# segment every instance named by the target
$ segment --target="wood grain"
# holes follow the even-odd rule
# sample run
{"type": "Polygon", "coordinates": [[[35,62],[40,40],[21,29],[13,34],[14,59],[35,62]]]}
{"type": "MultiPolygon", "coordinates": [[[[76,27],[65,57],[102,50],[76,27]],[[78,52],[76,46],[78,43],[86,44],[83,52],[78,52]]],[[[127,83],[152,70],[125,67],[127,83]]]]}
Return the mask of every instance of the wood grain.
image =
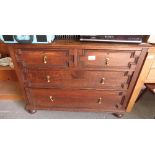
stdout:
{"type": "Polygon", "coordinates": [[[11,81],[16,81],[17,83],[17,78],[16,74],[14,70],[0,70],[0,82],[6,81],[4,82],[11,81]]]}
{"type": "Polygon", "coordinates": [[[27,70],[25,76],[25,83],[30,87],[35,87],[48,88],[52,87],[59,88],[76,88],[95,89],[112,89],[116,90],[127,89],[128,86],[130,82],[129,80],[130,77],[131,76],[126,74],[126,71],[94,71],[74,70],[57,70],[41,69],[35,70],[29,69],[31,70],[27,70]],[[48,76],[48,80],[47,78],[48,76]]]}
{"type": "Polygon", "coordinates": [[[21,90],[19,86],[18,82],[0,82],[0,100],[22,100],[23,98],[21,92],[21,90]]]}
{"type": "Polygon", "coordinates": [[[56,108],[65,108],[63,109],[70,108],[81,108],[98,109],[102,109],[104,112],[104,109],[107,109],[108,111],[112,110],[113,111],[118,109],[117,104],[120,104],[122,97],[120,94],[122,92],[116,91],[106,91],[86,90],[70,90],[70,89],[63,91],[65,90],[55,89],[29,89],[30,94],[29,94],[33,103],[36,107],[38,106],[56,108]],[[113,96],[112,98],[110,97],[113,96]],[[51,96],[51,100],[50,98],[51,96]]]}
{"type": "Polygon", "coordinates": [[[145,83],[155,83],[155,68],[151,68],[148,75],[146,81],[145,79],[145,83]]]}

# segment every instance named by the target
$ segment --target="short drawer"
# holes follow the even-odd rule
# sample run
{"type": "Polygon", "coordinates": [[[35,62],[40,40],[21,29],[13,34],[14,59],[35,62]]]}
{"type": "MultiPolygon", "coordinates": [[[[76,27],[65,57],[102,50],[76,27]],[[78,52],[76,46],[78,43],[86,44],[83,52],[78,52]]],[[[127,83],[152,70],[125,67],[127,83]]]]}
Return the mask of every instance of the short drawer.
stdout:
{"type": "Polygon", "coordinates": [[[16,53],[16,55],[17,61],[22,63],[24,67],[28,67],[26,66],[33,67],[64,67],[68,67],[73,64],[73,56],[70,56],[69,54],[69,50],[65,50],[59,49],[61,50],[48,49],[28,50],[24,49],[20,50],[20,48],[16,53]]]}
{"type": "Polygon", "coordinates": [[[51,71],[46,69],[44,70],[28,70],[26,74],[25,75],[26,82],[29,87],[46,87],[67,88],[86,88],[105,89],[112,89],[116,90],[123,89],[127,89],[128,86],[130,82],[131,76],[126,73],[128,72],[118,71],[94,71],[74,70],[55,70],[51,71]]]}
{"type": "Polygon", "coordinates": [[[97,109],[114,110],[118,109],[122,109],[123,99],[123,93],[118,91],[102,91],[82,90],[69,90],[51,89],[29,89],[28,91],[30,95],[29,95],[31,103],[33,103],[33,105],[46,107],[61,108],[80,108],[97,109]]]}
{"type": "Polygon", "coordinates": [[[133,51],[127,50],[129,51],[115,50],[97,50],[93,49],[95,50],[84,50],[80,52],[78,59],[78,66],[88,68],[101,67],[99,68],[108,67],[112,67],[119,68],[117,67],[133,68],[135,69],[136,64],[138,60],[139,54],[140,56],[141,51],[133,51]]]}

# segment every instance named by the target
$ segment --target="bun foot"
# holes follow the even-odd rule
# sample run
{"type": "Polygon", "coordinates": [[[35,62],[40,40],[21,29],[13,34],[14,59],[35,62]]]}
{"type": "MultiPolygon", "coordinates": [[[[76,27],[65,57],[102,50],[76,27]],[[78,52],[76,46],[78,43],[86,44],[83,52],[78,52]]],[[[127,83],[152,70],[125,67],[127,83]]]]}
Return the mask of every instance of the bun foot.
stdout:
{"type": "Polygon", "coordinates": [[[119,113],[113,113],[114,116],[118,118],[122,118],[124,115],[125,114],[119,113]]]}
{"type": "Polygon", "coordinates": [[[29,109],[25,111],[29,112],[27,113],[33,114],[37,112],[38,111],[33,109],[29,109]]]}

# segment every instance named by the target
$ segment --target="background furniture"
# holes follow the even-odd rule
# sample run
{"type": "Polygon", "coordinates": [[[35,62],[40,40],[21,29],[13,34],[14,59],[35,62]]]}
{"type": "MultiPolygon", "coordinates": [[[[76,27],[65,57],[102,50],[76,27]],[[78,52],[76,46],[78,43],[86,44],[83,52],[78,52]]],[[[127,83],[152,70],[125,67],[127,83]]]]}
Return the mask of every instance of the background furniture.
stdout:
{"type": "MultiPolygon", "coordinates": [[[[19,86],[19,82],[18,82],[16,74],[14,69],[11,68],[7,66],[6,67],[0,66],[0,100],[6,100],[10,99],[13,100],[22,99],[22,95],[21,90],[19,86]]],[[[8,45],[0,42],[0,52],[2,56],[2,57],[6,57],[10,56],[9,52],[8,45]]]]}
{"type": "Polygon", "coordinates": [[[149,71],[149,72],[145,81],[145,83],[155,83],[155,48],[150,48],[148,52],[149,52],[148,58],[151,63],[151,65],[149,71]]]}
{"type": "Polygon", "coordinates": [[[146,87],[147,88],[153,91],[154,88],[155,90],[155,47],[153,47],[153,46],[149,48],[147,57],[144,64],[138,80],[137,81],[136,85],[133,91],[133,96],[132,94],[131,98],[129,102],[129,105],[127,109],[127,112],[130,112],[132,110],[133,106],[135,103],[138,97],[139,95],[139,97],[143,94],[144,90],[143,89],[141,93],[141,90],[143,87],[145,83],[146,87]]]}
{"type": "Polygon", "coordinates": [[[153,93],[155,93],[155,48],[150,48],[149,52],[151,53],[153,61],[149,71],[149,73],[146,80],[145,81],[146,88],[148,89],[153,93]]]}
{"type": "Polygon", "coordinates": [[[57,110],[86,111],[105,111],[114,113],[120,116],[128,109],[132,107],[129,101],[132,95],[147,53],[148,45],[117,44],[95,43],[83,43],[76,41],[61,41],[57,40],[51,44],[43,45],[31,45],[33,44],[25,45],[10,45],[10,51],[15,67],[16,72],[22,88],[25,99],[27,101],[26,108],[30,113],[33,113],[40,109],[57,110]]]}

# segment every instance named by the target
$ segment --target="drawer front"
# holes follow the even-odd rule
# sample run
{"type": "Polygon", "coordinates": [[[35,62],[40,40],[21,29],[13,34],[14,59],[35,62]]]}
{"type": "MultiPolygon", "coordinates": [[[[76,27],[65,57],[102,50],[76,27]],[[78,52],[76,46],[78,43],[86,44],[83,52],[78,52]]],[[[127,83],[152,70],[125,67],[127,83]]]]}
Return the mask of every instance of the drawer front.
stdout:
{"type": "Polygon", "coordinates": [[[87,67],[85,68],[94,67],[114,67],[116,68],[121,67],[132,68],[134,69],[138,60],[139,56],[141,52],[142,51],[129,51],[105,50],[84,50],[80,52],[78,59],[78,65],[81,67],[87,67]]]}
{"type": "Polygon", "coordinates": [[[133,74],[129,75],[128,72],[112,71],[114,72],[108,71],[92,71],[72,70],[55,70],[51,71],[47,70],[28,70],[26,74],[25,73],[26,78],[26,82],[29,87],[35,86],[38,87],[48,87],[65,88],[63,87],[70,88],[86,88],[105,89],[127,89],[128,86],[132,75],[133,74]]]}
{"type": "Polygon", "coordinates": [[[35,67],[65,67],[69,67],[70,64],[72,67],[73,61],[73,56],[69,55],[69,50],[48,50],[42,49],[44,50],[26,50],[22,49],[17,51],[16,54],[17,61],[21,62],[25,68],[26,66],[35,67]]]}
{"type": "Polygon", "coordinates": [[[146,83],[155,83],[155,68],[151,68],[153,69],[150,69],[150,71],[146,80],[146,83]]]}
{"type": "Polygon", "coordinates": [[[111,110],[122,109],[122,105],[123,93],[118,91],[101,91],[81,90],[69,90],[49,89],[29,89],[29,91],[31,98],[32,103],[37,106],[43,106],[57,108],[82,108],[99,109],[97,108],[107,109],[111,110]]]}

